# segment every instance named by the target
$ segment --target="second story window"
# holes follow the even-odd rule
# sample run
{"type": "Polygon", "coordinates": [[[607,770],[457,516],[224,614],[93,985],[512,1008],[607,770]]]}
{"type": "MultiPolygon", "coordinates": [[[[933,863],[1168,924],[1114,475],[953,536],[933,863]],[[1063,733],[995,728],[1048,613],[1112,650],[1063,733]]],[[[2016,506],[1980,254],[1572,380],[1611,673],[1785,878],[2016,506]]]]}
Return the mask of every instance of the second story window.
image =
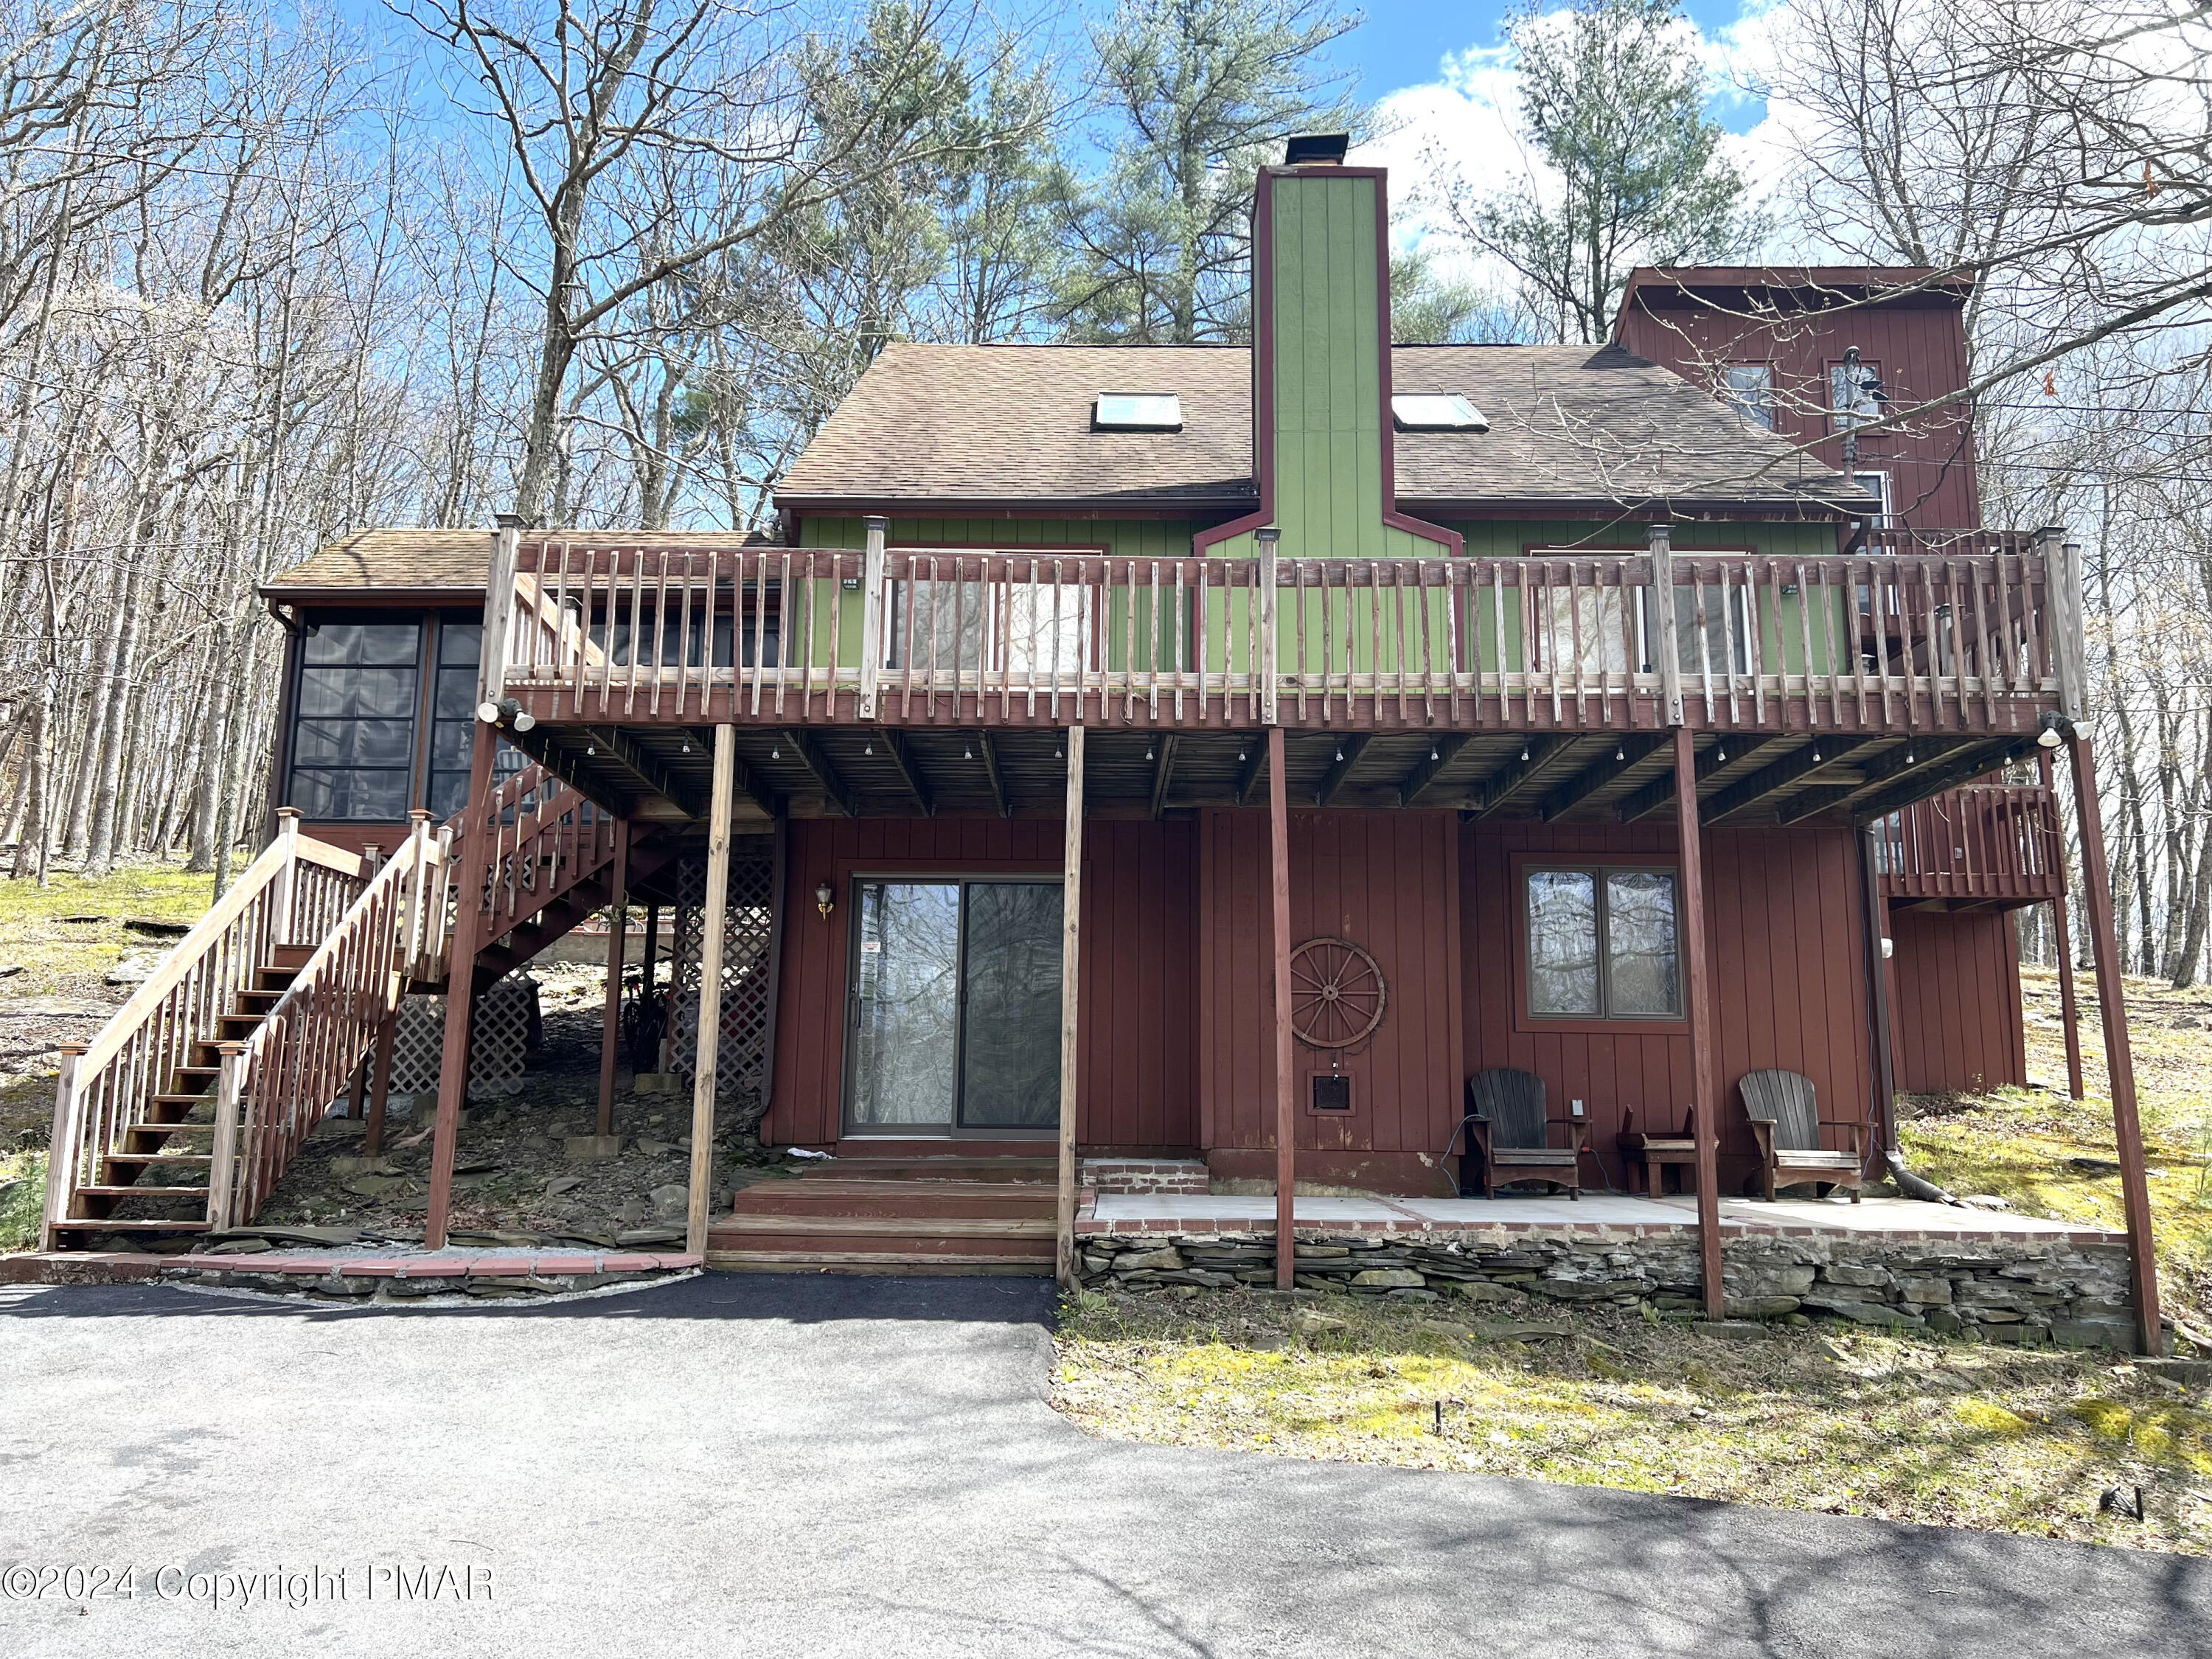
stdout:
{"type": "Polygon", "coordinates": [[[1746,422],[1768,430],[1774,429],[1776,417],[1772,367],[1766,363],[1726,364],[1720,371],[1717,389],[1722,398],[1746,422]]]}

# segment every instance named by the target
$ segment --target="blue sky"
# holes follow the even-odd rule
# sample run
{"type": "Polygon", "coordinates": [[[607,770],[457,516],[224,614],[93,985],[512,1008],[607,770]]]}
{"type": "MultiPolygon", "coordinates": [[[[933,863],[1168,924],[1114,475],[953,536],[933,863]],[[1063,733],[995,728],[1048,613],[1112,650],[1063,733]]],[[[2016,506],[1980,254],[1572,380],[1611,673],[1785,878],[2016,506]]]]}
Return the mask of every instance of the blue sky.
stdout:
{"type": "MultiPolygon", "coordinates": [[[[1472,0],[1467,3],[1437,3],[1435,0],[1367,0],[1364,22],[1337,45],[1337,55],[1344,64],[1360,72],[1360,94],[1371,100],[1403,88],[1435,81],[1445,55],[1473,47],[1489,48],[1499,44],[1501,22],[1509,8],[1498,0],[1472,0]]],[[[1689,0],[1686,14],[1710,38],[1736,21],[1743,9],[1741,0],[1689,0]]],[[[1748,131],[1764,112],[1755,102],[1729,100],[1715,107],[1714,115],[1733,131],[1748,131]]]]}

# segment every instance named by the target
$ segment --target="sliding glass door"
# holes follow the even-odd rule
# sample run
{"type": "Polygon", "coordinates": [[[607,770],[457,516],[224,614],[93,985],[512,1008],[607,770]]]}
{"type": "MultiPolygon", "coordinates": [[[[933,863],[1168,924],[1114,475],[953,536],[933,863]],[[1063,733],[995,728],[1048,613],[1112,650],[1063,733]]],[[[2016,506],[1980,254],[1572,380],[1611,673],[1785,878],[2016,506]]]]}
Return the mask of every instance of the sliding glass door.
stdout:
{"type": "Polygon", "coordinates": [[[854,882],[853,957],[849,965],[846,1123],[853,1133],[1020,1133],[1052,1132],[1058,1121],[1062,893],[1057,880],[860,878],[854,882]]]}

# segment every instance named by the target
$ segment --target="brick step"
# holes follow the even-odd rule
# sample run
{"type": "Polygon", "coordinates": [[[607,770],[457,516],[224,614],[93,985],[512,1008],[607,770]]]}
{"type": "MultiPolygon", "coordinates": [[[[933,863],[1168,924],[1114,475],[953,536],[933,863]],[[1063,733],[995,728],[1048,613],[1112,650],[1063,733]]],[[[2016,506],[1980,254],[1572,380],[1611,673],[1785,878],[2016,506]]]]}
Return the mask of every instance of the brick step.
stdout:
{"type": "Polygon", "coordinates": [[[712,1271],[884,1276],[949,1276],[952,1275],[1050,1277],[1056,1265],[1051,1255],[1021,1256],[919,1256],[896,1252],[856,1250],[835,1252],[815,1250],[788,1251],[757,1249],[717,1249],[711,1237],[704,1264],[712,1271]]]}

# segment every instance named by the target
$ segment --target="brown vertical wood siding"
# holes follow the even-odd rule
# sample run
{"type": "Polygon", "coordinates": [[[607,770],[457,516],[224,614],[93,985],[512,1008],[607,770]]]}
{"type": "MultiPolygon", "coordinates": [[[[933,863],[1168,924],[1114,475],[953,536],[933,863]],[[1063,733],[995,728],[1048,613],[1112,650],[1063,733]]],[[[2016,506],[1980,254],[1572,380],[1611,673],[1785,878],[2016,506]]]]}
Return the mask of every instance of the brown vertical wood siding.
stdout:
{"type": "Polygon", "coordinates": [[[2026,1083],[2024,1032],[2015,940],[2011,913],[1953,913],[1899,909],[1891,913],[1893,1062],[1897,1088],[1906,1092],[1973,1091],[2026,1083]]]}
{"type": "MultiPolygon", "coordinates": [[[[1830,317],[1791,310],[1771,327],[1733,311],[1680,303],[1656,311],[1633,307],[1623,317],[1619,339],[1629,350],[1681,374],[1703,390],[1713,390],[1712,366],[1720,362],[1772,363],[1778,401],[1776,431],[1793,443],[1815,442],[1818,462],[1827,468],[1841,467],[1842,443],[1826,415],[1827,369],[1852,345],[1875,368],[1894,405],[1905,408],[1954,391],[1967,383],[1962,313],[1952,305],[1891,305],[1841,311],[1830,317]]],[[[1859,470],[1890,472],[1893,509],[1908,528],[1971,528],[1981,525],[1970,410],[1937,412],[1911,429],[1862,434],[1859,470]]]]}
{"type": "MultiPolygon", "coordinates": [[[[1330,1072],[1330,1053],[1297,1044],[1295,1089],[1300,1149],[1340,1156],[1313,1160],[1322,1178],[1347,1178],[1361,1167],[1397,1171],[1409,1190],[1436,1191],[1436,1182],[1410,1180],[1421,1168],[1414,1154],[1437,1155],[1458,1121],[1461,1006],[1460,878],[1451,812],[1291,812],[1289,825],[1291,945],[1322,934],[1347,938],[1373,955],[1389,988],[1387,1015],[1370,1042],[1338,1057],[1352,1084],[1352,1111],[1343,1115],[1310,1112],[1312,1075],[1330,1072]],[[1405,1154],[1371,1161],[1364,1154],[1405,1154]]],[[[1249,1151],[1273,1146],[1272,973],[1267,891],[1267,817],[1262,811],[1206,810],[1199,818],[1200,1133],[1203,1146],[1249,1151]]]]}
{"type": "MultiPolygon", "coordinates": [[[[1093,819],[1085,824],[1078,1135],[1085,1147],[1190,1148],[1195,1145],[1194,823],[1093,819]]],[[[776,1141],[821,1146],[838,1139],[841,1120],[850,879],[854,872],[1060,874],[1063,821],[1048,818],[946,817],[929,819],[815,819],[791,824],[774,1098],[764,1133],[776,1141]],[[838,899],[827,921],[819,915],[814,891],[826,879],[838,899]]]]}
{"type": "MultiPolygon", "coordinates": [[[[1747,1071],[1777,1066],[1802,1073],[1817,1085],[1824,1117],[1864,1120],[1873,1091],[1856,848],[1849,830],[1816,825],[1789,830],[1710,830],[1705,846],[1718,1101],[1704,1104],[1719,1111],[1724,1191],[1740,1185],[1753,1151],[1735,1084],[1747,1071]]],[[[1690,1100],[1691,1069],[1686,1025],[1614,1021],[1610,1030],[1544,1030],[1514,1014],[1520,960],[1512,874],[1515,853],[1567,859],[1675,853],[1673,826],[1555,826],[1468,824],[1461,837],[1462,930],[1466,943],[1464,1070],[1515,1066],[1543,1079],[1554,1115],[1565,1116],[1571,1098],[1584,1099],[1601,1162],[1617,1185],[1623,1176],[1613,1144],[1626,1107],[1635,1106],[1638,1123],[1676,1128],[1690,1100]]]]}

